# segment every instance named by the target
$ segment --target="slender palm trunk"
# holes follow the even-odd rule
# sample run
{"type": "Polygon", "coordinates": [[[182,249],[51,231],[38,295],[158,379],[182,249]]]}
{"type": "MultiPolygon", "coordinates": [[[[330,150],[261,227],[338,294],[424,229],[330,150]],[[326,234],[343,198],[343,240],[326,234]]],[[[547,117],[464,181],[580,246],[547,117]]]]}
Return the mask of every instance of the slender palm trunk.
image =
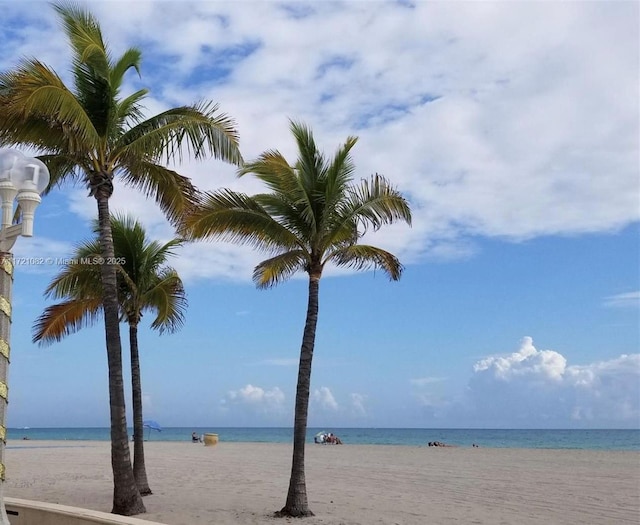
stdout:
{"type": "Polygon", "coordinates": [[[293,455],[290,482],[285,507],[277,514],[295,517],[312,516],[313,512],[308,508],[305,474],[305,448],[312,363],[318,314],[320,273],[316,274],[310,274],[308,308],[301,349],[296,395],[294,428],[293,455]]]}
{"type": "Polygon", "coordinates": [[[109,176],[104,176],[102,185],[98,185],[94,194],[98,204],[99,232],[100,243],[104,260],[101,266],[101,276],[104,296],[103,304],[109,376],[110,417],[111,435],[111,457],[114,488],[112,514],[133,515],[146,512],[143,502],[135,482],[131,462],[127,431],[120,334],[119,329],[119,313],[115,267],[113,263],[114,251],[109,212],[109,199],[112,189],[109,176]]]}
{"type": "Polygon", "coordinates": [[[132,398],[134,442],[134,452],[133,471],[135,480],[139,491],[142,496],[152,494],[147,478],[144,455],[143,416],[141,378],[138,346],[137,329],[138,324],[137,321],[130,321],[129,326],[129,331],[131,362],[132,398]]]}

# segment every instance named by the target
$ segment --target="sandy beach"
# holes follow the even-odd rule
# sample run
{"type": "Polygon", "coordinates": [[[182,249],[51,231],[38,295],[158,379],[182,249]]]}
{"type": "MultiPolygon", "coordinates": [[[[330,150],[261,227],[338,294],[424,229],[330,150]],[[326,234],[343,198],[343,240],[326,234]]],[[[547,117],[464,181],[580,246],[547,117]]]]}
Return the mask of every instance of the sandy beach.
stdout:
{"type": "MultiPolygon", "coordinates": [[[[307,525],[446,524],[631,524],[640,524],[640,453],[611,451],[412,447],[359,445],[329,446],[309,445],[307,451],[307,487],[310,505],[316,516],[299,522],[307,525]]],[[[241,525],[298,521],[273,518],[272,513],[283,506],[289,479],[291,445],[224,442],[209,448],[199,444],[147,441],[145,451],[149,482],[154,494],[144,498],[148,513],[137,517],[173,525],[241,525]]],[[[109,442],[9,441],[5,454],[7,469],[6,496],[84,507],[109,512],[111,505],[112,489],[109,442]]]]}

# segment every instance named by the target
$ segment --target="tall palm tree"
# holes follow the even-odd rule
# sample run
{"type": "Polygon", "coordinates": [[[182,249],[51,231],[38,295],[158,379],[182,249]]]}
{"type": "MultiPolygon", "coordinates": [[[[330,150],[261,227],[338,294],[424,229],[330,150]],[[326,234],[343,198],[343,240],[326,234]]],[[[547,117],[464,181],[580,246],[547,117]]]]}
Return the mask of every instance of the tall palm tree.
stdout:
{"type": "MultiPolygon", "coordinates": [[[[132,397],[134,436],[134,455],[133,470],[138,489],[142,495],[152,494],[146,474],[144,455],[142,393],[138,343],[138,327],[144,312],[152,312],[155,316],[150,328],[157,329],[160,333],[177,331],[183,324],[187,301],[182,281],[174,269],[166,266],[166,260],[182,241],[175,239],[164,244],[149,241],[141,224],[130,217],[112,217],[111,223],[117,267],[118,297],[122,320],[128,323],[131,359],[132,397]]],[[[78,330],[97,321],[102,315],[102,286],[99,266],[90,263],[102,255],[98,239],[82,244],[77,248],[70,261],[51,282],[46,291],[47,296],[64,301],[47,307],[35,323],[33,341],[45,344],[53,343],[78,330]]]]}
{"type": "Polygon", "coordinates": [[[319,284],[324,268],[330,263],[355,269],[380,268],[394,281],[400,278],[403,267],[394,255],[380,248],[357,243],[369,227],[375,229],[398,220],[411,223],[410,209],[406,200],[381,175],[374,175],[358,184],[352,184],[353,163],[349,154],[357,139],[350,136],[330,160],[318,150],[311,131],[301,123],[291,122],[291,129],[298,146],[298,160],[291,166],[279,151],[266,151],[256,160],[244,165],[239,174],[253,174],[266,184],[272,192],[250,196],[229,190],[222,190],[205,194],[201,207],[186,217],[182,229],[187,237],[224,240],[248,244],[269,253],[271,257],[256,266],[252,277],[259,288],[273,287],[299,271],[307,272],[309,280],[308,305],[301,347],[295,406],[293,453],[291,475],[286,504],[279,514],[289,516],[312,516],[307,500],[304,465],[304,456],[312,361],[318,316],[319,284]]]}
{"type": "Polygon", "coordinates": [[[185,153],[199,160],[210,156],[237,164],[242,162],[233,120],[218,112],[217,106],[209,102],[174,108],[144,119],[142,102],[148,91],[144,89],[122,98],[120,91],[125,74],[132,69],[139,72],[141,52],[131,47],[117,60],[113,59],[104,42],[99,24],[89,12],[72,4],[54,5],[72,49],[73,88],[68,88],[56,72],[36,59],[25,59],[13,70],[0,74],[0,145],[29,147],[36,150],[51,172],[51,187],[60,186],[65,180],[79,181],[87,186],[97,203],[100,229],[99,236],[103,263],[100,267],[103,290],[103,305],[109,374],[111,453],[114,487],[112,513],[131,515],[146,511],[135,482],[128,445],[122,366],[116,272],[112,235],[109,217],[109,202],[116,178],[154,198],[171,221],[176,221],[197,201],[197,193],[189,179],[162,165],[171,162],[180,162],[185,153]]]}

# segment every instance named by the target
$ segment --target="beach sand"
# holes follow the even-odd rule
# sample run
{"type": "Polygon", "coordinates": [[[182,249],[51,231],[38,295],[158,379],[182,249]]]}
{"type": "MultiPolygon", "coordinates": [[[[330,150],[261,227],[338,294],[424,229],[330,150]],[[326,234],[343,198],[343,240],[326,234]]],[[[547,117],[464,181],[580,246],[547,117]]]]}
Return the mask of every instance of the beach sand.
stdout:
{"type": "MultiPolygon", "coordinates": [[[[272,513],[284,506],[291,464],[291,444],[222,443],[210,448],[200,444],[150,441],[145,444],[147,472],[153,494],[144,498],[148,513],[137,517],[173,525],[242,525],[268,523],[300,523],[306,525],[478,524],[615,525],[640,523],[640,452],[482,448],[452,448],[352,445],[336,446],[308,445],[306,456],[306,478],[310,509],[317,515],[300,521],[274,518],[272,513]]],[[[112,489],[109,442],[83,442],[9,441],[5,454],[7,469],[6,496],[70,505],[110,512],[112,489]]]]}

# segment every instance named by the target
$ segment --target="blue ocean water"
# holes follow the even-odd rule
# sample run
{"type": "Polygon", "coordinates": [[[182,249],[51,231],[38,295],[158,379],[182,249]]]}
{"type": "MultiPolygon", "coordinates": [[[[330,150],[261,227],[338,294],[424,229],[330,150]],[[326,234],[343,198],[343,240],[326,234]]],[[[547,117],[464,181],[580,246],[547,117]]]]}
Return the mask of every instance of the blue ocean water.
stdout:
{"type": "MultiPolygon", "coordinates": [[[[345,444],[359,444],[413,446],[426,446],[429,441],[437,441],[460,446],[470,446],[476,444],[482,447],[514,448],[573,449],[608,450],[640,450],[640,429],[611,430],[607,429],[588,430],[492,429],[408,429],[386,428],[309,428],[307,434],[308,442],[312,443],[314,435],[321,431],[329,431],[340,437],[345,444]]],[[[203,433],[217,433],[221,441],[232,442],[292,443],[293,428],[273,428],[253,427],[249,428],[203,427],[168,427],[158,431],[145,428],[145,441],[190,441],[192,432],[203,433]]],[[[110,439],[109,428],[21,428],[23,429],[8,429],[8,439],[53,440],[73,440],[106,441],[110,439]]]]}

